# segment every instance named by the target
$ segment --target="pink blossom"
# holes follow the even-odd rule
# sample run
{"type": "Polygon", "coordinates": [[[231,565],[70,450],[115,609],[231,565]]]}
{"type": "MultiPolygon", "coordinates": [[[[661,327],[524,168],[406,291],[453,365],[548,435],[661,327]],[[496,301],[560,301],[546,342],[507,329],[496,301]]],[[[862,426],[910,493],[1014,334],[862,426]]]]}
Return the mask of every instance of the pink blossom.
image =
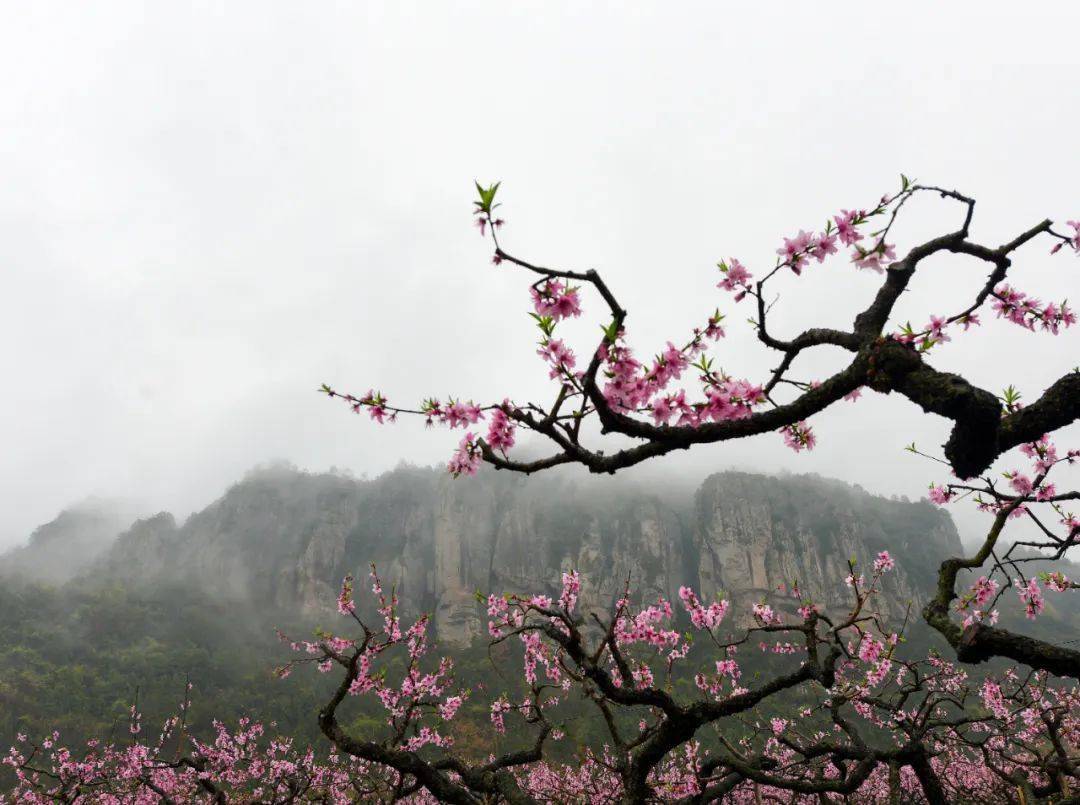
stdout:
{"type": "Polygon", "coordinates": [[[551,279],[538,286],[533,286],[530,291],[536,313],[541,316],[548,316],[557,321],[569,317],[577,317],[581,315],[581,310],[579,296],[579,289],[571,287],[557,279],[551,279]]]}
{"type": "Polygon", "coordinates": [[[749,285],[752,275],[738,259],[732,257],[728,263],[720,262],[719,267],[725,278],[716,286],[725,291],[737,292],[736,301],[740,301],[749,289],[749,285]]]}
{"type": "Polygon", "coordinates": [[[785,445],[796,452],[799,452],[804,449],[811,450],[816,446],[816,436],[813,434],[812,429],[804,420],[785,427],[781,431],[783,435],[785,445]]]}
{"type": "Polygon", "coordinates": [[[504,699],[500,699],[491,704],[490,713],[490,719],[496,731],[501,734],[505,732],[505,724],[504,717],[506,713],[510,711],[511,705],[504,699]]]}
{"type": "Polygon", "coordinates": [[[727,676],[734,681],[740,677],[741,671],[736,661],[732,659],[725,659],[716,662],[716,670],[718,674],[727,676]]]}
{"type": "Polygon", "coordinates": [[[947,335],[944,330],[948,323],[946,318],[934,315],[931,315],[930,323],[926,327],[929,338],[936,342],[947,342],[952,339],[947,335]]]}
{"type": "Polygon", "coordinates": [[[439,714],[442,719],[446,721],[452,720],[463,702],[463,696],[454,695],[446,698],[439,706],[439,714]]]}
{"type": "Polygon", "coordinates": [[[984,682],[980,692],[982,700],[987,709],[991,711],[995,717],[1007,721],[1011,721],[1011,716],[1006,705],[1000,686],[997,682],[988,679],[984,682]]]}
{"type": "Polygon", "coordinates": [[[786,264],[797,274],[801,273],[801,266],[805,262],[807,253],[813,241],[813,236],[808,232],[802,230],[793,238],[784,238],[783,246],[777,249],[776,253],[782,257],[782,264],[786,264]]]}
{"type": "Polygon", "coordinates": [[[576,570],[562,573],[562,591],[560,595],[560,605],[566,612],[572,612],[576,605],[581,587],[580,576],[576,570]]]}
{"type": "Polygon", "coordinates": [[[686,407],[685,390],[680,390],[677,394],[660,397],[655,398],[651,404],[653,420],[658,424],[667,424],[674,415],[680,410],[686,407]]]}
{"type": "Polygon", "coordinates": [[[352,575],[347,575],[343,580],[337,603],[339,613],[345,615],[355,612],[355,603],[353,600],[353,591],[352,587],[353,579],[352,575]]]}
{"type": "Polygon", "coordinates": [[[872,249],[866,250],[856,245],[852,261],[857,268],[882,273],[888,263],[892,262],[896,257],[894,246],[880,242],[872,249]]]}
{"type": "Polygon", "coordinates": [[[892,570],[895,566],[895,562],[887,550],[882,550],[878,555],[873,564],[874,571],[879,574],[892,570]]]}
{"type": "Polygon", "coordinates": [[[504,454],[515,445],[515,435],[516,423],[509,417],[504,409],[510,408],[509,400],[503,400],[503,407],[498,407],[493,410],[490,424],[486,437],[487,444],[494,450],[500,451],[504,454]]]}
{"type": "Polygon", "coordinates": [[[848,246],[854,245],[857,241],[861,240],[863,236],[857,231],[855,222],[862,218],[866,214],[860,211],[856,211],[842,210],[840,215],[836,215],[833,219],[836,225],[837,235],[843,245],[848,246]]]}
{"type": "Polygon", "coordinates": [[[452,400],[448,406],[443,410],[443,421],[452,429],[456,427],[464,428],[470,424],[474,424],[484,417],[481,409],[472,402],[466,403],[452,400]]]}
{"type": "Polygon", "coordinates": [[[884,649],[884,644],[880,641],[876,640],[873,636],[866,634],[860,643],[858,655],[861,660],[868,663],[875,663],[881,655],[884,649]]]}
{"type": "Polygon", "coordinates": [[[1020,599],[1025,605],[1026,617],[1032,620],[1036,619],[1039,614],[1041,614],[1045,606],[1041,589],[1036,578],[1034,577],[1028,579],[1027,583],[1017,588],[1017,592],[1020,599]]]}
{"type": "Polygon", "coordinates": [[[536,352],[550,364],[549,378],[554,379],[572,373],[576,366],[576,357],[571,349],[560,339],[546,339],[536,352]]]}
{"type": "Polygon", "coordinates": [[[475,441],[474,435],[470,432],[462,439],[447,465],[448,470],[455,478],[463,474],[468,475],[475,475],[482,461],[482,455],[475,441]]]}
{"type": "Polygon", "coordinates": [[[780,618],[769,605],[762,603],[755,603],[752,608],[752,613],[755,618],[764,625],[772,625],[780,623],[780,618]]]}
{"type": "Polygon", "coordinates": [[[1033,488],[1033,482],[1028,476],[1021,474],[1017,469],[1012,472],[1005,475],[1009,478],[1010,484],[1017,493],[1022,496],[1028,496],[1032,494],[1033,488]]]}
{"type": "Polygon", "coordinates": [[[1040,574],[1040,577],[1046,585],[1049,590],[1056,592],[1064,592],[1072,588],[1072,584],[1064,574],[1060,572],[1048,572],[1040,574]]]}
{"type": "Polygon", "coordinates": [[[1044,304],[1039,299],[1032,297],[1006,284],[995,286],[993,293],[994,301],[991,305],[999,318],[1003,318],[1028,330],[1034,331],[1037,324],[1041,324],[1042,329],[1057,335],[1063,327],[1068,328],[1076,322],[1076,316],[1065,302],[1044,304]]]}
{"type": "Polygon", "coordinates": [[[1057,494],[1055,484],[1051,483],[1043,483],[1036,491],[1036,500],[1045,502],[1054,498],[1057,494]]]}
{"type": "Polygon", "coordinates": [[[998,587],[997,582],[982,575],[975,583],[972,588],[972,594],[975,604],[980,607],[985,606],[994,596],[998,587]]]}
{"type": "Polygon", "coordinates": [[[955,494],[952,490],[945,486],[941,486],[931,483],[929,490],[929,499],[934,503],[938,505],[944,505],[951,501],[955,494]]]}
{"type": "Polygon", "coordinates": [[[958,321],[966,332],[970,327],[982,325],[978,314],[974,312],[965,315],[958,321]]]}
{"type": "Polygon", "coordinates": [[[823,233],[816,238],[811,247],[811,251],[813,255],[819,263],[824,261],[828,255],[837,253],[838,249],[836,245],[837,236],[823,233]]]}
{"type": "Polygon", "coordinates": [[[377,393],[370,389],[366,395],[353,405],[353,410],[358,413],[360,409],[361,405],[366,405],[371,419],[383,425],[387,415],[386,404],[386,399],[382,396],[381,391],[377,393]]]}
{"type": "Polygon", "coordinates": [[[702,630],[712,630],[723,620],[729,608],[729,603],[725,600],[711,603],[707,608],[702,605],[691,588],[684,586],[679,589],[680,599],[688,613],[695,628],[702,630]]]}

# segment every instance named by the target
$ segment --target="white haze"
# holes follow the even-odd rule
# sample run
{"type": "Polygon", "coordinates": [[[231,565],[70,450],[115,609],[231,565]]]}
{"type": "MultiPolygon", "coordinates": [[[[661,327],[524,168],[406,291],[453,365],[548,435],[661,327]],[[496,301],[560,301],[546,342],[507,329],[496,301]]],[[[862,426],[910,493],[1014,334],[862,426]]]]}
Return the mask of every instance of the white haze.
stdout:
{"type": "MultiPolygon", "coordinates": [[[[1038,13],[1010,3],[757,4],[679,3],[71,3],[4,1],[0,29],[0,339],[0,546],[20,541],[65,506],[89,495],[135,499],[144,512],[200,508],[253,464],[281,457],[316,471],[335,465],[373,474],[406,460],[426,464],[445,460],[459,434],[427,433],[418,422],[378,428],[314,393],[324,380],[357,392],[375,386],[403,404],[430,394],[522,399],[547,393],[527,311],[526,277],[489,265],[490,250],[470,225],[471,182],[502,180],[507,247],[548,265],[600,268],[629,310],[631,340],[647,355],[719,304],[729,315],[729,336],[716,354],[731,373],[760,378],[776,359],[759,351],[741,310],[715,288],[717,259],[736,254],[754,270],[771,264],[781,236],[819,225],[840,207],[865,206],[897,184],[900,172],[960,189],[979,198],[974,236],[994,245],[1044,218],[1080,217],[1076,40],[1080,5],[1040,3],[1038,13]]],[[[700,448],[649,470],[694,478],[723,467],[821,472],[879,492],[917,497],[944,472],[901,451],[912,440],[930,449],[944,441],[946,426],[903,400],[871,396],[815,417],[818,450],[796,457],[775,436],[700,448]]],[[[1031,398],[1076,362],[1077,331],[1056,339],[993,323],[938,350],[932,362],[995,390],[1013,381],[1031,398]]],[[[787,334],[811,323],[848,324],[877,282],[836,259],[798,283],[786,279],[773,319],[787,334]]],[[[962,307],[984,275],[983,267],[944,258],[926,265],[897,313],[900,321],[962,307]]],[[[1080,299],[1080,261],[1038,243],[1016,260],[1015,281],[1038,294],[1080,299]]],[[[897,234],[900,247],[957,225],[957,208],[921,198],[897,234]]],[[[800,362],[795,375],[810,380],[836,367],[836,355],[800,362]]],[[[575,332],[591,344],[603,315],[592,299],[575,332]]]]}

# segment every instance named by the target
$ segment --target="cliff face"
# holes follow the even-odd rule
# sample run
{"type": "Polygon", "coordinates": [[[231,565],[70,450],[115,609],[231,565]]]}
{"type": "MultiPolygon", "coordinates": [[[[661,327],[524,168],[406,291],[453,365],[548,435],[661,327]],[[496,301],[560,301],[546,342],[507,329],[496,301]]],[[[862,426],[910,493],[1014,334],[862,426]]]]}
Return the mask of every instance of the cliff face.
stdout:
{"type": "Polygon", "coordinates": [[[169,514],[136,523],[90,571],[90,576],[134,584],[157,584],[164,580],[195,585],[217,598],[251,600],[262,606],[321,611],[332,607],[341,578],[348,573],[366,580],[368,562],[376,562],[387,586],[395,584],[404,615],[432,612],[438,638],[450,644],[464,644],[486,633],[486,615],[475,591],[558,593],[562,570],[578,569],[583,575],[583,607],[604,611],[621,592],[626,580],[647,599],[662,594],[674,599],[681,584],[694,584],[708,597],[722,590],[744,610],[765,596],[782,605],[775,588],[796,580],[827,607],[840,606],[847,559],[855,555],[863,565],[887,547],[900,564],[885,588],[890,611],[900,615],[910,599],[919,607],[939,558],[961,551],[951,518],[928,504],[885,500],[836,482],[810,477],[775,478],[728,472],[709,477],[693,497],[680,500],[621,484],[569,477],[525,478],[492,472],[458,482],[432,470],[401,469],[371,481],[277,469],[254,473],[178,528],[169,514]]]}
{"type": "MultiPolygon", "coordinates": [[[[841,483],[803,476],[772,480],[741,473],[722,473],[706,479],[695,498],[692,538],[702,593],[707,597],[724,590],[736,606],[735,612],[745,612],[754,602],[795,580],[828,610],[844,607],[848,603],[844,579],[849,573],[847,559],[858,559],[858,572],[864,572],[879,551],[888,550],[898,563],[898,570],[884,578],[883,590],[890,614],[902,617],[910,601],[918,612],[927,595],[942,557],[962,554],[961,543],[950,517],[927,504],[902,502],[871,496],[841,483]]],[[[790,606],[782,597],[772,603],[790,606]]]]}

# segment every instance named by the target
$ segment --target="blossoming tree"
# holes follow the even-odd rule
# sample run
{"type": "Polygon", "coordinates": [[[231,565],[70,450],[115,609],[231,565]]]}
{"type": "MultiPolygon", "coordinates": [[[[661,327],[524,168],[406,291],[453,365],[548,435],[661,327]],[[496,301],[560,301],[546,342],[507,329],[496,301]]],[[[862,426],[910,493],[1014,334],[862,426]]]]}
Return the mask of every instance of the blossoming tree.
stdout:
{"type": "Polygon", "coordinates": [[[477,187],[476,224],[494,247],[493,262],[526,271],[542,357],[554,386],[551,402],[426,400],[413,407],[395,405],[380,391],[358,395],[322,389],[381,424],[409,415],[465,432],[447,467],[454,476],[475,474],[482,464],[527,474],[570,463],[606,474],[694,445],[776,434],[796,452],[815,448],[812,416],[863,391],[897,394],[953,423],[940,460],[955,476],[931,487],[930,498],[942,506],[967,497],[992,515],[992,525],[977,552],[941,563],[934,594],[920,615],[952,648],[956,657],[912,656],[903,646],[914,619],[896,623],[884,615],[877,599],[895,560],[884,550],[866,569],[847,559],[848,607],[826,612],[809,592],[792,583],[782,605],[762,602],[743,614],[683,586],[677,602],[640,600],[631,583],[606,612],[581,611],[581,577],[568,567],[558,596],[495,591],[485,599],[491,642],[518,645],[525,695],[501,694],[485,703],[497,733],[513,722],[517,748],[476,761],[455,752],[451,727],[465,701],[481,695],[456,685],[452,660],[428,658],[427,618],[403,625],[395,597],[370,570],[379,622],[369,624],[358,612],[351,577],[344,581],[337,607],[349,628],[302,642],[283,638],[300,655],[278,673],[308,664],[340,678],[318,721],[336,751],[324,760],[277,741],[257,750],[253,725],[220,731],[213,746],[191,741],[166,752],[176,721],[155,741],[71,751],[25,737],[7,756],[24,799],[73,801],[89,794],[106,801],[253,800],[511,802],[1076,802],[1080,787],[1080,651],[998,626],[999,606],[1010,600],[1032,620],[1042,613],[1047,595],[1066,595],[1078,585],[1059,570],[1030,572],[1035,562],[1066,558],[1080,537],[1080,520],[1067,508],[1080,494],[1057,489],[1055,479],[1080,453],[1055,446],[1054,433],[1080,417],[1080,372],[1068,371],[1028,406],[1011,387],[1000,396],[929,364],[931,349],[979,325],[985,307],[1009,324],[1056,335],[1076,322],[1065,302],[1043,303],[1015,287],[1012,256],[1038,239],[1080,253],[1080,221],[1065,232],[1044,220],[996,248],[979,244],[969,234],[976,202],[964,194],[903,180],[900,189],[867,209],[842,210],[819,231],[784,239],[775,262],[762,273],[733,258],[720,262],[720,289],[751,305],[758,339],[780,356],[778,366],[756,381],[731,377],[714,368],[708,347],[724,336],[723,317],[715,310],[649,362],[636,358],[626,331],[627,313],[598,272],[545,268],[513,255],[502,246],[497,186],[477,187]],[[881,275],[877,294],[846,331],[817,326],[785,339],[775,333],[766,289],[784,272],[800,275],[846,248],[854,267],[881,275]],[[925,326],[886,331],[894,306],[925,260],[942,253],[984,261],[990,273],[963,310],[929,314],[925,326]],[[957,206],[959,226],[898,256],[889,234],[906,204],[918,194],[934,194],[957,206]],[[563,736],[569,701],[584,702],[606,734],[603,747],[580,748],[572,766],[550,758],[563,736]],[[557,335],[561,322],[581,315],[590,291],[604,309],[600,341],[581,354],[557,335]],[[386,712],[385,735],[362,739],[342,725],[338,710],[353,697],[373,697],[386,712]],[[847,351],[848,365],[820,383],[791,380],[788,373],[801,354],[826,346],[847,351]],[[525,460],[512,455],[520,428],[537,434],[553,446],[549,456],[525,460]],[[1030,468],[1009,470],[1003,484],[985,474],[994,461],[1015,448],[1030,468]],[[769,676],[750,680],[744,657],[756,651],[769,657],[769,676]],[[1034,525],[1037,538],[1003,540],[1006,528],[1022,518],[1034,525]],[[995,657],[1006,670],[976,675],[973,666],[995,657]],[[597,446],[613,436],[623,439],[612,450],[597,446]],[[691,679],[692,696],[672,681],[691,679]]]}
{"type": "MultiPolygon", "coordinates": [[[[1078,497],[1076,492],[1060,493],[1046,478],[1054,467],[1080,456],[1074,449],[1060,455],[1049,435],[1080,417],[1080,370],[1072,368],[1027,406],[1011,386],[1000,397],[955,374],[938,371],[927,362],[927,353],[956,334],[980,326],[983,308],[990,307],[999,319],[1028,330],[1057,335],[1077,321],[1066,301],[1044,303],[1007,283],[1015,252],[1039,238],[1049,240],[1053,255],[1066,248],[1080,254],[1080,221],[1068,221],[1069,232],[1059,232],[1047,218],[998,247],[983,246],[969,236],[976,200],[955,191],[918,184],[903,176],[899,192],[882,196],[872,209],[844,210],[830,218],[820,232],[784,237],[775,262],[757,279],[738,258],[719,262],[721,290],[754,302],[753,324],[760,342],[781,354],[779,365],[760,383],[730,377],[715,369],[707,347],[724,336],[723,317],[717,309],[676,345],[672,342],[652,361],[640,362],[627,342],[626,312],[598,272],[549,269],[516,257],[501,246],[496,184],[478,188],[474,219],[480,232],[494,243],[494,264],[509,263],[539,278],[528,287],[541,337],[538,350],[558,388],[551,404],[500,402],[488,404],[429,398],[413,409],[393,406],[380,391],[357,397],[323,386],[323,391],[382,423],[406,414],[467,431],[448,465],[452,475],[474,474],[483,461],[499,469],[531,473],[564,464],[579,464],[596,473],[611,473],[678,449],[777,432],[794,451],[813,450],[817,439],[808,418],[843,399],[856,399],[864,389],[902,395],[924,410],[952,421],[942,460],[962,482],[932,488],[933,500],[945,504],[958,493],[977,496],[980,507],[999,513],[983,547],[972,558],[951,560],[942,567],[938,594],[923,614],[969,662],[1000,655],[1060,674],[1080,676],[1080,653],[1003,632],[981,617],[969,618],[963,633],[948,619],[959,570],[979,568],[992,556],[1007,518],[1028,515],[1046,539],[1025,546],[1063,558],[1073,544],[1078,523],[1061,505],[1078,497]],[[799,276],[843,248],[848,248],[855,269],[877,272],[883,280],[870,305],[856,314],[850,331],[816,327],[784,340],[770,331],[767,287],[783,271],[799,276]],[[926,259],[945,252],[986,262],[990,274],[964,309],[941,315],[930,313],[924,327],[885,331],[893,308],[926,259]],[[907,202],[926,192],[958,204],[961,215],[959,228],[913,247],[900,259],[888,237],[907,202]],[[582,291],[590,286],[604,304],[609,320],[583,368],[574,350],[554,335],[561,320],[582,315],[582,291]],[[847,366],[824,381],[807,383],[788,379],[793,362],[803,353],[822,346],[840,347],[852,356],[847,366]],[[1014,448],[1033,461],[1033,478],[1016,470],[1008,476],[1014,494],[1001,493],[989,478],[979,478],[997,457],[1014,448]],[[555,449],[547,458],[523,461],[510,457],[518,426],[544,437],[555,449]],[[608,452],[588,445],[586,422],[598,421],[600,434],[628,437],[638,443],[608,452]],[[1056,534],[1031,509],[1035,502],[1052,504],[1052,520],[1061,526],[1056,534]],[[697,396],[676,384],[692,374],[697,396]],[[484,437],[468,430],[486,417],[488,426],[484,437]],[[791,399],[778,399],[780,388],[795,390],[791,399]]],[[[1008,559],[993,570],[1010,578],[1024,562],[1008,559]]],[[[1029,598],[1040,601],[1037,583],[1017,576],[1030,590],[1029,598]]]]}

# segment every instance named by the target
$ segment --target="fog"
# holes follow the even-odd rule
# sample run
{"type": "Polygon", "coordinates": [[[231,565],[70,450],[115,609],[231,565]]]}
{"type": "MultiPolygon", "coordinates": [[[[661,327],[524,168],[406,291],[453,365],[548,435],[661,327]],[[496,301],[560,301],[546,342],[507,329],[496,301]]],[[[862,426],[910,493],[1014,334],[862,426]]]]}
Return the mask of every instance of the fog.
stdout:
{"type": "MultiPolygon", "coordinates": [[[[483,400],[546,398],[551,393],[528,316],[527,277],[490,264],[490,250],[469,221],[473,180],[501,181],[506,247],[543,264],[600,270],[629,312],[629,340],[650,355],[720,304],[730,326],[715,355],[729,373],[761,380],[776,361],[757,346],[743,310],[715,288],[717,259],[736,255],[754,271],[771,265],[782,236],[817,226],[842,207],[866,206],[898,184],[900,172],[978,197],[973,237],[994,246],[1042,219],[1080,218],[1076,36],[1080,7],[1063,1],[1020,14],[1015,3],[894,3],[835,9],[807,4],[507,4],[61,3],[0,4],[0,177],[0,385],[0,547],[15,544],[67,505],[90,495],[133,501],[141,511],[185,513],[206,504],[254,464],[281,458],[316,471],[335,466],[373,475],[401,462],[444,462],[460,436],[409,422],[379,427],[316,394],[323,381],[359,393],[375,386],[400,404],[451,394],[483,400]]],[[[933,452],[948,434],[946,425],[905,401],[870,394],[813,418],[819,448],[796,456],[775,436],[698,448],[646,471],[693,478],[721,468],[822,473],[886,494],[921,495],[942,470],[901,450],[912,441],[933,452]]],[[[987,326],[936,349],[931,362],[995,391],[1012,382],[1030,399],[1077,362],[1077,329],[1056,338],[1030,334],[986,316],[987,326]]],[[[784,279],[772,318],[782,335],[812,324],[847,326],[879,282],[836,258],[799,281],[784,279]]],[[[985,274],[981,265],[945,258],[927,263],[897,311],[897,323],[965,307],[985,274]]],[[[1040,242],[1023,250],[1012,275],[1017,285],[1043,297],[1080,299],[1080,263],[1040,242]]],[[[899,249],[957,226],[959,209],[926,197],[913,203],[895,233],[899,249]]],[[[584,350],[605,317],[593,298],[569,331],[584,350]]],[[[810,381],[837,367],[837,355],[801,359],[793,375],[810,381]]]]}

